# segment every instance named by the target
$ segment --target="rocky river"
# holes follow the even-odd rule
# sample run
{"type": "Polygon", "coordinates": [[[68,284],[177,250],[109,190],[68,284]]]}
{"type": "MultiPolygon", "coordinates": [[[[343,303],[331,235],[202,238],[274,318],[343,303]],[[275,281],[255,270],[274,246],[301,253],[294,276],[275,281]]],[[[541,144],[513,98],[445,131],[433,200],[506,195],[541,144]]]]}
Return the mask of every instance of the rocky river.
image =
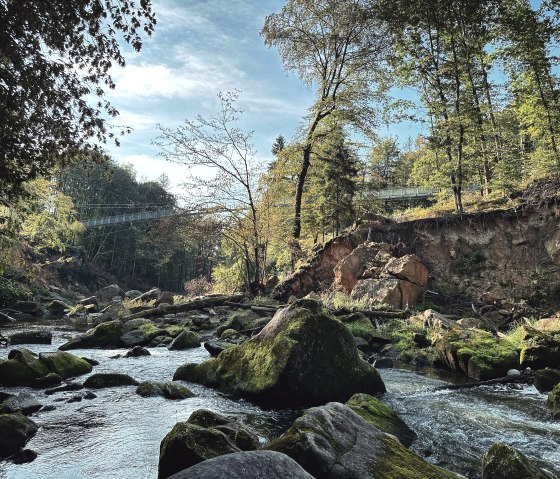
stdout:
{"type": "MultiPolygon", "coordinates": [[[[173,402],[161,397],[143,398],[136,394],[134,387],[117,387],[95,390],[96,398],[67,403],[77,393],[70,391],[43,396],[42,391],[25,388],[2,388],[7,393],[31,391],[45,407],[32,417],[41,428],[26,446],[39,454],[35,460],[26,464],[0,463],[0,479],[56,479],[157,477],[160,442],[178,421],[185,421],[194,410],[205,408],[227,415],[240,417],[258,433],[263,443],[286,429],[302,411],[297,409],[265,409],[243,399],[189,381],[186,385],[197,396],[173,402]]],[[[560,477],[560,423],[552,421],[545,405],[546,396],[531,386],[493,386],[454,391],[432,391],[437,387],[456,379],[452,376],[444,377],[436,375],[431,370],[385,369],[379,371],[388,390],[382,397],[418,435],[411,449],[431,462],[472,479],[480,477],[480,457],[496,440],[512,445],[533,459],[543,468],[560,477]]],[[[201,362],[210,356],[203,347],[177,351],[159,347],[149,349],[151,356],[111,359],[116,355],[125,353],[127,349],[79,349],[72,352],[99,362],[93,373],[108,372],[125,373],[138,380],[170,380],[177,367],[187,362],[201,362]]],[[[53,345],[28,345],[33,352],[53,351],[79,333],[74,328],[49,325],[53,335],[53,345]]],[[[0,358],[4,359],[11,347],[0,350],[0,358]]],[[[31,328],[44,328],[34,323],[31,328]]]]}

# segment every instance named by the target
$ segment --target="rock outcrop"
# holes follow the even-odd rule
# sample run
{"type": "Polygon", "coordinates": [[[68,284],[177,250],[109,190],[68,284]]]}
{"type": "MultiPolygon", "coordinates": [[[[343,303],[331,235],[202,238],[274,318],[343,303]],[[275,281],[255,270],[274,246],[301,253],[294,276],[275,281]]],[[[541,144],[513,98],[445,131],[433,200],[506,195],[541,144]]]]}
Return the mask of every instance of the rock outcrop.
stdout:
{"type": "Polygon", "coordinates": [[[181,379],[233,390],[247,394],[287,401],[297,401],[305,403],[318,403],[330,400],[346,400],[353,394],[358,392],[373,393],[386,391],[384,385],[376,370],[360,358],[352,335],[342,323],[336,319],[316,300],[300,300],[284,309],[280,310],[260,333],[241,345],[224,350],[218,357],[199,364],[189,364],[179,367],[173,379],[181,379]]]}
{"type": "Polygon", "coordinates": [[[19,412],[15,414],[0,414],[0,459],[8,457],[16,453],[23,448],[28,441],[37,433],[38,427],[35,422],[29,419],[19,412]]]}
{"type": "Polygon", "coordinates": [[[459,476],[428,463],[407,449],[393,436],[381,431],[349,408],[339,403],[329,403],[324,406],[309,409],[282,435],[264,447],[267,449],[281,452],[289,456],[302,466],[306,471],[316,478],[329,479],[352,478],[369,479],[392,478],[439,479],[457,479],[459,476]]]}
{"type": "Polygon", "coordinates": [[[436,341],[435,346],[441,357],[452,370],[465,373],[470,377],[479,380],[487,380],[506,376],[508,370],[519,368],[519,358],[516,347],[507,341],[494,336],[490,333],[482,330],[470,329],[463,330],[453,329],[436,341]]]}

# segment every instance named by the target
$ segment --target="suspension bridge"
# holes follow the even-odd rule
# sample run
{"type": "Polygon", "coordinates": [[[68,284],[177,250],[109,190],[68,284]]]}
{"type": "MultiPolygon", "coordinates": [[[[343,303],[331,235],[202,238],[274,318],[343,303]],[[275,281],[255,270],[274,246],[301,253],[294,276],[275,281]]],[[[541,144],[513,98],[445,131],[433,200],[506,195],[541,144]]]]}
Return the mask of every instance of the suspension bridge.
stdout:
{"type": "MultiPolygon", "coordinates": [[[[143,221],[153,221],[163,219],[178,214],[193,216],[214,213],[222,213],[237,208],[233,207],[201,207],[191,210],[180,208],[165,208],[157,210],[126,213],[117,215],[83,219],[79,221],[87,228],[89,228],[143,221]]],[[[377,191],[375,196],[380,200],[386,201],[423,200],[431,197],[442,190],[438,188],[404,187],[395,187],[382,189],[377,191]]],[[[288,204],[274,205],[280,207],[290,207],[293,205],[288,204]]]]}

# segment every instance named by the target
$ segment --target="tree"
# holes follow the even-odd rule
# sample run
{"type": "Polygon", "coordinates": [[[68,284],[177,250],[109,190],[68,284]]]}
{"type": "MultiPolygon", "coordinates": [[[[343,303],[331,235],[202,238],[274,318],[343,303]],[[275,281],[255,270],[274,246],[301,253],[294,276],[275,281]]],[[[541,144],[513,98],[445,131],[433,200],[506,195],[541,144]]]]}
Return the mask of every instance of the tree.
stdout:
{"type": "Polygon", "coordinates": [[[271,150],[272,154],[276,156],[279,153],[285,148],[285,140],[283,136],[279,135],[275,140],[275,141],[272,146],[271,150]]]}
{"type": "Polygon", "coordinates": [[[55,0],[45,1],[23,0],[0,0],[0,202],[5,203],[24,193],[23,182],[51,173],[55,165],[69,163],[85,150],[100,151],[100,145],[116,135],[108,128],[105,116],[114,117],[119,114],[105,97],[105,88],[115,88],[109,71],[113,64],[124,66],[125,62],[119,43],[120,37],[138,52],[142,46],[141,33],[151,34],[156,23],[150,0],[55,0]],[[97,99],[92,104],[88,100],[89,96],[97,99]]]}
{"type": "Polygon", "coordinates": [[[318,128],[326,118],[336,111],[341,120],[366,131],[371,128],[375,117],[371,102],[375,97],[374,86],[378,88],[382,84],[379,67],[387,46],[387,38],[371,8],[362,0],[289,0],[280,12],[267,16],[261,33],[267,45],[278,47],[285,69],[297,72],[304,84],[317,88],[316,101],[310,111],[303,141],[303,149],[295,195],[293,238],[299,239],[301,232],[301,219],[302,197],[318,128]]]}
{"type": "Polygon", "coordinates": [[[255,152],[251,142],[252,132],[244,132],[236,126],[242,111],[235,106],[235,102],[238,98],[238,92],[219,94],[220,110],[216,116],[205,118],[199,115],[193,120],[186,119],[183,125],[175,130],[158,125],[161,134],[154,142],[161,150],[161,156],[169,161],[195,168],[185,186],[189,188],[189,193],[196,198],[197,204],[212,208],[219,212],[226,213],[231,226],[224,233],[229,241],[236,245],[242,255],[246,266],[247,286],[252,293],[258,293],[262,288],[263,273],[262,264],[263,245],[260,232],[257,190],[259,176],[263,168],[255,159],[255,152]],[[200,166],[204,168],[204,176],[198,174],[200,166]]]}

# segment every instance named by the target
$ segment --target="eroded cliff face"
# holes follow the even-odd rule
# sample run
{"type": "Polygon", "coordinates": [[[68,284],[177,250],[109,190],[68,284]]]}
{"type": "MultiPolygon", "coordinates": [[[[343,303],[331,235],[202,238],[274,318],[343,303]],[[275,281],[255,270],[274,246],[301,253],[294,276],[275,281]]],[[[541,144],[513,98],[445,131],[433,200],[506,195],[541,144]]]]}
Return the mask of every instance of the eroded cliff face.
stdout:
{"type": "Polygon", "coordinates": [[[335,266],[358,246],[368,240],[389,244],[393,255],[398,257],[408,254],[416,254],[429,269],[430,277],[428,288],[444,297],[460,296],[473,301],[497,304],[524,301],[536,306],[558,306],[560,302],[560,206],[554,201],[540,207],[523,207],[519,209],[398,223],[364,222],[349,233],[326,244],[324,248],[316,253],[309,264],[297,271],[278,286],[275,291],[276,296],[285,299],[291,295],[301,297],[313,291],[318,292],[332,288],[335,266]]]}

